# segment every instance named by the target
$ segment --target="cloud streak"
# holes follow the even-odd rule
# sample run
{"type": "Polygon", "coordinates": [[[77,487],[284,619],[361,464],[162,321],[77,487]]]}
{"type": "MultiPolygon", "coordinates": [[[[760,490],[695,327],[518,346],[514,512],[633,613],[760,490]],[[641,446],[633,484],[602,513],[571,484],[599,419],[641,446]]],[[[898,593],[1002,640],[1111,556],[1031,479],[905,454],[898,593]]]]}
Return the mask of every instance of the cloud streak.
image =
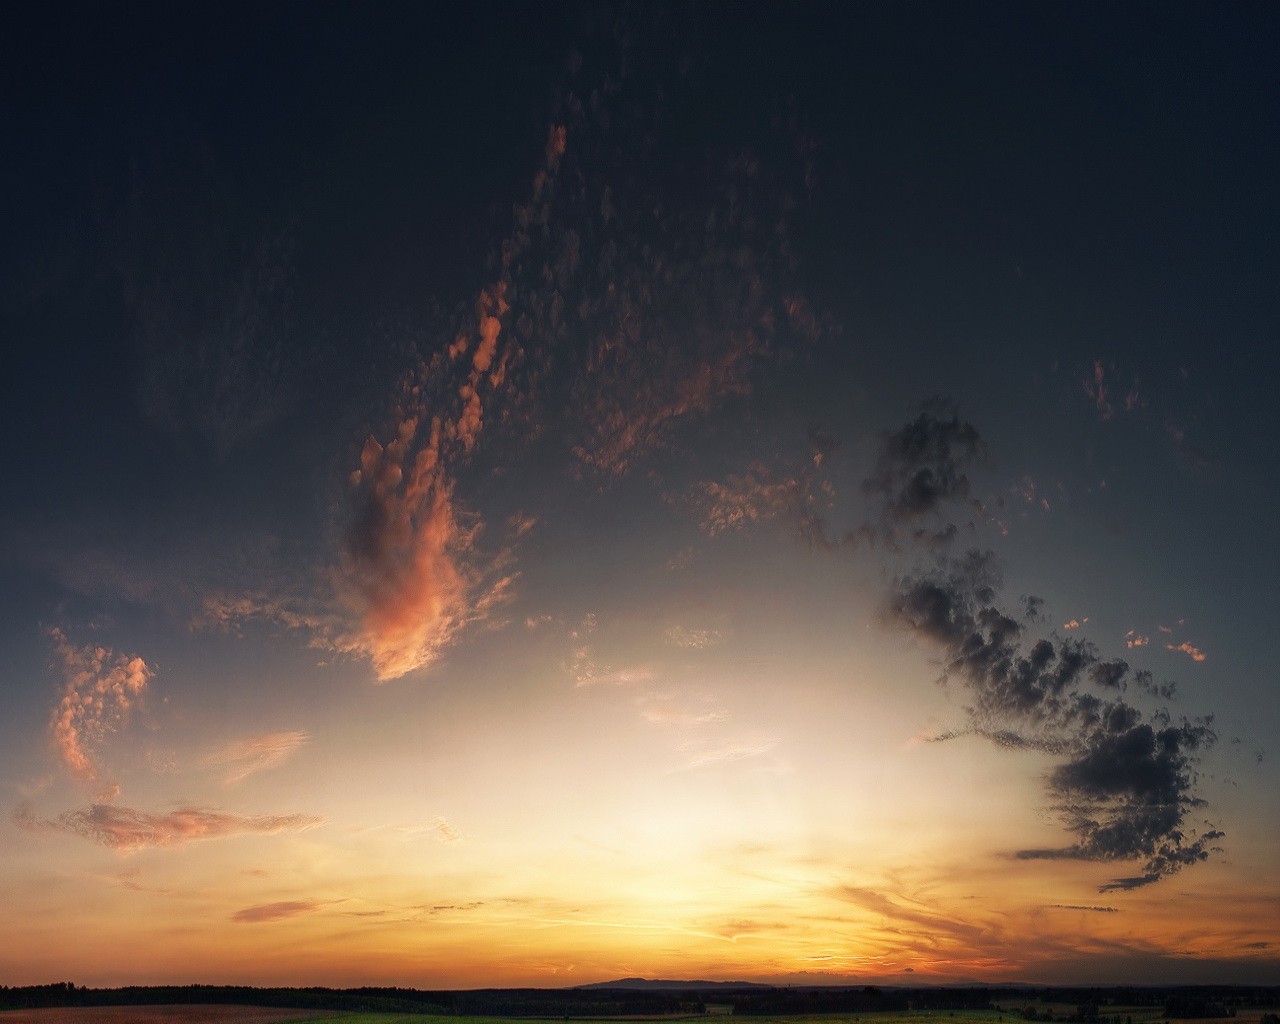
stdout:
{"type": "Polygon", "coordinates": [[[321,900],[303,900],[299,901],[283,901],[248,907],[231,914],[231,921],[238,923],[260,923],[271,922],[290,918],[313,912],[325,905],[321,900]]]}
{"type": "Polygon", "coordinates": [[[224,783],[230,785],[240,782],[251,775],[281,765],[309,740],[308,733],[301,731],[286,731],[264,734],[230,742],[209,752],[203,761],[206,765],[225,770],[224,783]]]}
{"type": "Polygon", "coordinates": [[[95,804],[85,809],[66,812],[52,819],[40,818],[30,805],[23,804],[13,814],[14,823],[28,830],[39,833],[59,832],[74,835],[114,850],[127,853],[149,848],[177,847],[196,841],[247,835],[272,835],[309,829],[324,822],[320,817],[298,814],[247,817],[206,809],[190,807],[157,814],[122,806],[95,804]]]}

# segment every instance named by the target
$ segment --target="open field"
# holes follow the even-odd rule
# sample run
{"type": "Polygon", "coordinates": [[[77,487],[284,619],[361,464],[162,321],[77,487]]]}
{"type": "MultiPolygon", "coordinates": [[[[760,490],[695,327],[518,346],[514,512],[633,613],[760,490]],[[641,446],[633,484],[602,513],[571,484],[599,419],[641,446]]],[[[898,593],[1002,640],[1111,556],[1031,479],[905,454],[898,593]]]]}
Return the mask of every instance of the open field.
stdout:
{"type": "Polygon", "coordinates": [[[328,1024],[336,1018],[346,1019],[351,1016],[335,1011],[321,1011],[247,1006],[199,1005],[77,1007],[57,1007],[0,1011],[0,1021],[4,1024],[287,1024],[305,1024],[324,1020],[328,1024]]]}

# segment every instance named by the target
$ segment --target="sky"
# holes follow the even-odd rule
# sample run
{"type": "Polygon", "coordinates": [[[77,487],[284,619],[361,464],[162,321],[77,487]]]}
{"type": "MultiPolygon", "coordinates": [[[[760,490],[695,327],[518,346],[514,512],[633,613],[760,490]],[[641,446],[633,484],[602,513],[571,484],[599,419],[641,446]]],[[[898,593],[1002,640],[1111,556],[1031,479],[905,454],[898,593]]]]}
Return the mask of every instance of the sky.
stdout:
{"type": "Polygon", "coordinates": [[[4,44],[0,331],[4,335],[6,480],[1,508],[0,982],[466,986],[567,986],[632,976],[798,983],[1280,983],[1280,701],[1274,657],[1280,464],[1275,447],[1280,324],[1280,134],[1276,8],[1261,4],[903,4],[346,5],[60,5],[16,21],[4,44]]]}

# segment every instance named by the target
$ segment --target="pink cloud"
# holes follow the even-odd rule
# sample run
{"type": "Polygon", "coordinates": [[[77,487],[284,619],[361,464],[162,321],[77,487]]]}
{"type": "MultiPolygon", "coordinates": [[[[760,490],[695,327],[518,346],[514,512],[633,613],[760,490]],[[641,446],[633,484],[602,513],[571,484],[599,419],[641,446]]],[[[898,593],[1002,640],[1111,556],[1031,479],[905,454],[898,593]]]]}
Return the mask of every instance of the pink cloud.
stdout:
{"type": "Polygon", "coordinates": [[[131,808],[104,804],[95,804],[88,808],[64,813],[53,819],[40,819],[29,805],[20,806],[12,816],[16,824],[35,832],[61,831],[78,836],[122,852],[132,852],[147,848],[180,846],[193,841],[251,834],[264,835],[306,830],[322,823],[322,818],[299,814],[247,817],[199,808],[183,808],[166,813],[154,814],[131,808]]]}
{"type": "Polygon", "coordinates": [[[118,653],[101,645],[74,645],[59,628],[49,629],[64,681],[62,696],[51,717],[50,729],[53,746],[71,774],[82,781],[93,782],[99,777],[93,749],[123,722],[147,686],[155,671],[140,657],[118,653]]]}

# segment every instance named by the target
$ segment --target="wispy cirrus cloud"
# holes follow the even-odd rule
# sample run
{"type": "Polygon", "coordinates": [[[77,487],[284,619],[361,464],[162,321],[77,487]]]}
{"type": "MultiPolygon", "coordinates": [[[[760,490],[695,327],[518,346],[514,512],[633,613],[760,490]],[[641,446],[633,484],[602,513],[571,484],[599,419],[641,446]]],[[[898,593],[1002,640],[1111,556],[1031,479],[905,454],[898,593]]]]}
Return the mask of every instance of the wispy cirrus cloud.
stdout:
{"type": "Polygon", "coordinates": [[[230,785],[240,782],[254,773],[272,768],[282,764],[310,739],[305,731],[295,730],[262,734],[230,742],[208,752],[204,759],[205,765],[224,770],[224,783],[230,785]]]}
{"type": "Polygon", "coordinates": [[[155,671],[139,656],[118,653],[106,646],[75,644],[57,627],[49,630],[63,681],[63,693],[50,719],[50,732],[54,748],[68,771],[79,780],[87,782],[99,781],[96,749],[107,735],[119,727],[146,689],[155,671]]]}
{"type": "Polygon", "coordinates": [[[1051,904],[1046,909],[1093,912],[1110,914],[1119,912],[1117,908],[1109,906],[1095,906],[1060,904],[1051,904]]]}
{"type": "Polygon", "coordinates": [[[231,914],[231,921],[238,923],[263,923],[286,919],[314,912],[326,905],[326,901],[312,900],[301,900],[297,901],[282,901],[248,907],[231,914]]]}
{"type": "Polygon", "coordinates": [[[707,695],[689,695],[670,692],[653,692],[643,695],[638,702],[641,716],[644,720],[653,724],[681,727],[700,726],[722,721],[728,717],[726,711],[707,695]]]}
{"type": "Polygon", "coordinates": [[[449,844],[458,842],[465,838],[462,833],[441,816],[437,816],[431,824],[429,829],[438,842],[449,844]]]}
{"type": "Polygon", "coordinates": [[[196,841],[244,835],[266,835],[302,831],[322,824],[323,818],[303,814],[243,816],[208,809],[189,807],[162,813],[151,813],[132,808],[107,804],[96,804],[84,809],[66,812],[52,819],[40,818],[29,804],[23,804],[11,815],[14,822],[27,830],[40,833],[61,832],[77,836],[121,852],[133,852],[148,848],[181,846],[196,841]]]}
{"type": "Polygon", "coordinates": [[[691,757],[682,765],[680,770],[692,770],[730,762],[735,762],[758,757],[772,752],[778,746],[778,741],[773,737],[747,735],[715,743],[690,745],[691,757]]]}

